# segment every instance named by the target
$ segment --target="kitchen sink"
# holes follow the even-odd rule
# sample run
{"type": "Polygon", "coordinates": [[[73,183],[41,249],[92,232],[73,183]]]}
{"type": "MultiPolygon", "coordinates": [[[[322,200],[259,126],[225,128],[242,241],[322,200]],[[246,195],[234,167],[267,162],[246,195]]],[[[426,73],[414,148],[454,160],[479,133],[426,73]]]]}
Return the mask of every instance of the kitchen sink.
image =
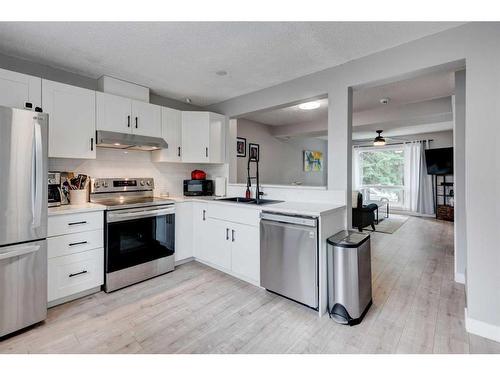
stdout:
{"type": "Polygon", "coordinates": [[[256,199],[251,198],[239,197],[232,197],[230,198],[224,198],[218,199],[218,200],[238,203],[262,205],[266,204],[270,204],[283,202],[284,201],[278,200],[264,199],[260,199],[258,203],[256,199]]]}

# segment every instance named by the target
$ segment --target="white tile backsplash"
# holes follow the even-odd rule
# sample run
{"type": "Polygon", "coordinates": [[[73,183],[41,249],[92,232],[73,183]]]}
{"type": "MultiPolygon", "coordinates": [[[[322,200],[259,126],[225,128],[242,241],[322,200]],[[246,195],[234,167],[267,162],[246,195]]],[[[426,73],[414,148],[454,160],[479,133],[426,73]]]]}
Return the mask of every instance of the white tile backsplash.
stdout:
{"type": "Polygon", "coordinates": [[[195,169],[200,169],[206,171],[208,179],[213,179],[218,176],[228,177],[228,164],[156,163],[151,162],[151,153],[142,151],[129,151],[101,148],[97,148],[97,158],[92,160],[79,159],[49,158],[49,171],[68,171],[90,175],[92,177],[153,177],[155,180],[155,195],[162,195],[167,193],[178,196],[183,194],[183,180],[190,178],[191,171],[195,169]]]}

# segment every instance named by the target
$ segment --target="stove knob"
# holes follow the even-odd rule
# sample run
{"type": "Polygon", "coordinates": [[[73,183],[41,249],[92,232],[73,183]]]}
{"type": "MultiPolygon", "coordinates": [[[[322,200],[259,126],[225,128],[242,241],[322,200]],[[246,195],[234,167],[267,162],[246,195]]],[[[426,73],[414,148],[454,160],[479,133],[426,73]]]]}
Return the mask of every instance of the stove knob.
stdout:
{"type": "Polygon", "coordinates": [[[103,187],[106,188],[108,187],[108,183],[107,182],[103,182],[103,187]]]}
{"type": "Polygon", "coordinates": [[[151,186],[151,181],[147,180],[149,181],[146,182],[147,186],[151,186]]]}
{"type": "Polygon", "coordinates": [[[142,179],[140,182],[141,187],[142,186],[146,185],[145,184],[145,183],[142,179]]]}
{"type": "Polygon", "coordinates": [[[95,181],[94,184],[94,186],[96,189],[100,187],[99,181],[95,181]]]}

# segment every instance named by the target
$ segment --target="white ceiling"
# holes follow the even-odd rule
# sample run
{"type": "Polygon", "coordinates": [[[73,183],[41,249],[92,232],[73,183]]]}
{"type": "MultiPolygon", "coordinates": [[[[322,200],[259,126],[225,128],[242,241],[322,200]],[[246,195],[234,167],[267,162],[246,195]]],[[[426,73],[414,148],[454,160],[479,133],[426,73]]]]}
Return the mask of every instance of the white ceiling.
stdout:
{"type": "Polygon", "coordinates": [[[0,53],[23,58],[93,78],[108,75],[140,84],[151,88],[157,94],[181,100],[189,96],[196,105],[208,105],[271,86],[429,35],[460,25],[456,22],[279,22],[184,22],[147,22],[65,23],[1,22],[0,27],[0,53]],[[214,73],[220,70],[227,70],[227,76],[219,76],[214,73]]]}
{"type": "Polygon", "coordinates": [[[328,116],[328,98],[324,98],[316,101],[320,103],[320,107],[312,110],[303,110],[299,108],[299,104],[282,108],[275,109],[257,112],[245,116],[242,118],[273,126],[279,126],[318,121],[323,121],[327,122],[328,116]]]}
{"type": "Polygon", "coordinates": [[[353,111],[358,112],[370,110],[382,107],[391,108],[410,103],[414,103],[435,98],[439,98],[452,95],[454,88],[454,72],[444,71],[423,75],[410,79],[395,82],[388,84],[360,90],[353,92],[353,111]],[[381,105],[380,98],[390,98],[388,105],[381,105]]]}

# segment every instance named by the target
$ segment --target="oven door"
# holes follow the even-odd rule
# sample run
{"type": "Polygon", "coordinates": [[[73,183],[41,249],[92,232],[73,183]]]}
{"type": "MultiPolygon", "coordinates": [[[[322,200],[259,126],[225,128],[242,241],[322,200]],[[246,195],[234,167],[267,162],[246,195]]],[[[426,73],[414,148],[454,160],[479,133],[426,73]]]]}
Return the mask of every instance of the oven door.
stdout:
{"type": "Polygon", "coordinates": [[[120,270],[174,254],[175,246],[175,210],[174,205],[162,206],[111,211],[107,211],[106,266],[106,272],[109,273],[120,270]]]}

